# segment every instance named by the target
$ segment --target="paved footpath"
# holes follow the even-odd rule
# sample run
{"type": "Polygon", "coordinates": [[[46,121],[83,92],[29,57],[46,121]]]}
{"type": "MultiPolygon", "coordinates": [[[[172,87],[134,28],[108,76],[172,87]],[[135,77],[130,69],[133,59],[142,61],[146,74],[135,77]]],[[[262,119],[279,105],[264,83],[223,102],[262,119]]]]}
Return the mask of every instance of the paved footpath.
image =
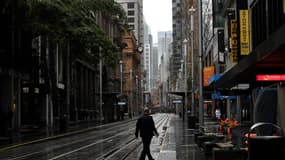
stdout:
{"type": "MultiPolygon", "coordinates": [[[[176,115],[171,115],[171,119],[167,125],[167,128],[164,135],[164,139],[160,146],[158,138],[154,138],[152,142],[151,149],[152,154],[155,159],[158,160],[206,160],[204,153],[200,149],[194,141],[194,134],[195,130],[193,129],[188,129],[186,121],[184,121],[176,115]]],[[[210,160],[209,157],[207,160],[210,160]]]]}

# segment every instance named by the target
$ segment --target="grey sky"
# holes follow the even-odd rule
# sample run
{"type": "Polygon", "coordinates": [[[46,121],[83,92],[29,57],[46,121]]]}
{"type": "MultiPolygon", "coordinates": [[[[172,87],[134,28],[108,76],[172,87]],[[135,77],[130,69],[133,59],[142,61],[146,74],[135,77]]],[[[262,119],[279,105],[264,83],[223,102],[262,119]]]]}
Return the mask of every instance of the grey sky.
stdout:
{"type": "Polygon", "coordinates": [[[172,30],[172,0],[143,0],[143,11],[147,24],[150,26],[152,35],[153,35],[154,41],[156,44],[157,40],[157,32],[160,31],[168,31],[172,30]]]}

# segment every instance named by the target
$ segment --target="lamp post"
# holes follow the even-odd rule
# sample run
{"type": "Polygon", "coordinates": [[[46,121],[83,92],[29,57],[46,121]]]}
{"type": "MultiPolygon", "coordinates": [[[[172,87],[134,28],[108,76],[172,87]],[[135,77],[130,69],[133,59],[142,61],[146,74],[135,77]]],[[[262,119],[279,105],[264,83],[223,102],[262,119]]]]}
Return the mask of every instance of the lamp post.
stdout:
{"type": "MultiPolygon", "coordinates": [[[[120,96],[123,96],[123,61],[121,60],[119,61],[120,67],[120,96]]],[[[119,104],[118,112],[116,107],[114,112],[116,116],[117,114],[120,115],[121,114],[122,108],[122,104],[119,104]]],[[[115,116],[117,119],[120,119],[120,116],[119,117],[115,116]]]]}
{"type": "Polygon", "coordinates": [[[120,67],[120,91],[121,95],[123,92],[123,82],[122,84],[123,80],[123,68],[122,64],[123,66],[123,61],[121,60],[119,61],[120,67]]]}
{"type": "MultiPolygon", "coordinates": [[[[184,59],[182,59],[180,60],[181,64],[181,68],[179,70],[181,73],[181,87],[183,83],[183,79],[184,77],[184,83],[185,81],[185,75],[183,76],[183,71],[185,71],[185,65],[184,67],[185,62],[184,64],[184,59]]],[[[186,100],[185,91],[184,93],[184,104],[182,110],[182,116],[183,122],[185,117],[185,115],[184,117],[185,113],[185,98],[186,100]]],[[[183,87],[180,88],[183,90],[183,87]]],[[[185,89],[185,86],[184,87],[185,89]]]]}
{"type": "Polygon", "coordinates": [[[199,76],[199,125],[202,126],[204,125],[204,117],[203,94],[203,65],[202,60],[203,56],[202,49],[202,14],[202,0],[198,0],[198,25],[199,31],[198,29],[199,35],[198,33],[199,43],[199,76]]]}
{"type": "Polygon", "coordinates": [[[132,79],[132,75],[133,71],[134,70],[130,69],[130,92],[129,97],[130,95],[130,101],[129,106],[128,113],[131,119],[133,116],[133,88],[132,84],[133,86],[132,79]]]}
{"type": "Polygon", "coordinates": [[[191,83],[192,87],[191,102],[192,102],[191,105],[191,114],[193,117],[195,112],[195,108],[194,104],[195,106],[194,91],[194,12],[196,11],[193,6],[189,9],[190,15],[190,23],[191,45],[191,83]]]}
{"type": "Polygon", "coordinates": [[[142,110],[144,107],[144,81],[145,80],[141,79],[141,104],[142,110]]]}
{"type": "Polygon", "coordinates": [[[100,59],[99,61],[100,75],[100,81],[99,79],[100,83],[99,81],[100,85],[100,99],[99,101],[100,105],[99,103],[100,115],[100,122],[103,122],[103,117],[102,102],[103,104],[102,99],[102,52],[101,54],[102,50],[100,46],[99,49],[99,55],[100,59]]]}
{"type": "Polygon", "coordinates": [[[184,101],[185,99],[185,103],[186,117],[188,112],[187,101],[187,39],[184,39],[183,43],[184,45],[184,55],[185,53],[184,57],[185,56],[184,60],[185,58],[184,63],[185,68],[184,71],[184,77],[185,81],[184,79],[185,93],[185,97],[184,101]]]}
{"type": "Polygon", "coordinates": [[[138,112],[139,114],[139,108],[138,105],[139,107],[138,102],[138,94],[139,96],[138,91],[138,75],[135,76],[136,80],[136,103],[137,113],[139,116],[138,112]]]}

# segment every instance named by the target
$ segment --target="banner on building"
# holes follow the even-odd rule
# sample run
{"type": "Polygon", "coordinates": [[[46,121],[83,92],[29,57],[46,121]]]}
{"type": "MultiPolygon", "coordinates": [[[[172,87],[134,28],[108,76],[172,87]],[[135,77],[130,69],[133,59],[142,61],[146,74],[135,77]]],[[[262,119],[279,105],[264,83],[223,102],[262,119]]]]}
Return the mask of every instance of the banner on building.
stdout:
{"type": "Polygon", "coordinates": [[[216,32],[218,33],[217,37],[218,35],[218,60],[219,64],[224,64],[225,62],[225,58],[224,54],[225,50],[224,39],[224,30],[222,29],[220,29],[216,32]]]}
{"type": "Polygon", "coordinates": [[[237,21],[233,19],[231,20],[230,21],[230,31],[231,35],[230,40],[231,58],[232,62],[234,63],[238,62],[238,41],[237,37],[238,39],[237,32],[237,21]]]}
{"type": "Polygon", "coordinates": [[[250,51],[249,36],[249,23],[248,14],[248,10],[240,10],[240,54],[243,55],[249,55],[250,51]]]}
{"type": "Polygon", "coordinates": [[[209,86],[209,83],[208,82],[211,77],[215,74],[214,70],[214,66],[209,66],[211,67],[204,67],[203,72],[203,77],[204,75],[203,82],[203,86],[209,86]]]}

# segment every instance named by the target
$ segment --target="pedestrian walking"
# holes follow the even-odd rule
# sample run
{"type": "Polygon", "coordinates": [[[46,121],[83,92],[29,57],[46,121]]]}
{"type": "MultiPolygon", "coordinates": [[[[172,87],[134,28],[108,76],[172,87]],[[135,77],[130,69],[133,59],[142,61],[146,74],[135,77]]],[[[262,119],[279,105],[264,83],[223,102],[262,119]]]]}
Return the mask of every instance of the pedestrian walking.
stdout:
{"type": "Polygon", "coordinates": [[[149,160],[154,160],[150,152],[150,146],[152,138],[155,134],[158,138],[159,135],[156,129],[152,116],[150,116],[150,110],[147,108],[145,108],[144,111],[144,115],[137,120],[136,126],[136,130],[135,135],[137,139],[139,134],[142,139],[143,145],[143,149],[140,158],[140,160],[145,160],[146,155],[147,155],[149,160]]]}

